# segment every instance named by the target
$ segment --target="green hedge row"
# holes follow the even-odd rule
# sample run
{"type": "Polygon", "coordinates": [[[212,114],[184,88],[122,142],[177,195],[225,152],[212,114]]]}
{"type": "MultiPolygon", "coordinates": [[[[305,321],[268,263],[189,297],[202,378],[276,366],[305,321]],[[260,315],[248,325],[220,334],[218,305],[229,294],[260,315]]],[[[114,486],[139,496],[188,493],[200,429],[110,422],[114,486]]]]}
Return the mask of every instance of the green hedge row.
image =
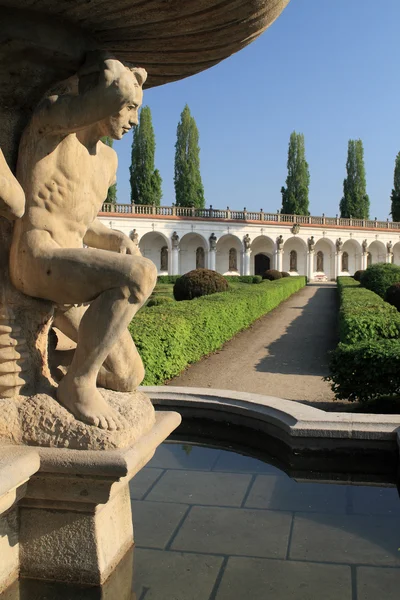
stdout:
{"type": "MultiPolygon", "coordinates": [[[[240,275],[236,276],[224,276],[227,281],[229,282],[255,284],[262,282],[262,276],[257,275],[251,276],[247,276],[240,275]]],[[[157,279],[158,283],[170,284],[174,284],[179,277],[180,279],[180,275],[159,275],[157,279]]]]}
{"type": "Polygon", "coordinates": [[[168,284],[174,284],[176,281],[180,276],[181,275],[159,275],[157,278],[157,283],[168,284]]]}
{"type": "Polygon", "coordinates": [[[339,331],[340,343],[331,355],[330,366],[331,376],[327,378],[337,398],[363,402],[383,396],[400,394],[400,322],[400,315],[395,308],[387,303],[375,293],[360,286],[359,282],[350,277],[339,277],[337,281],[340,301],[339,318],[339,331]]]}
{"type": "Polygon", "coordinates": [[[138,313],[129,328],[134,341],[143,360],[146,370],[144,385],[157,385],[179,374],[188,364],[196,362],[204,356],[216,350],[240,331],[246,328],[257,319],[277,307],[280,303],[305,286],[306,282],[305,277],[299,276],[261,284],[256,286],[242,285],[224,292],[187,301],[178,302],[162,306],[154,306],[138,313]]]}
{"type": "Polygon", "coordinates": [[[396,308],[386,302],[375,293],[360,286],[359,282],[350,277],[338,277],[337,283],[340,301],[339,318],[339,333],[340,341],[345,344],[352,344],[361,341],[396,338],[400,337],[400,314],[396,308]]]}

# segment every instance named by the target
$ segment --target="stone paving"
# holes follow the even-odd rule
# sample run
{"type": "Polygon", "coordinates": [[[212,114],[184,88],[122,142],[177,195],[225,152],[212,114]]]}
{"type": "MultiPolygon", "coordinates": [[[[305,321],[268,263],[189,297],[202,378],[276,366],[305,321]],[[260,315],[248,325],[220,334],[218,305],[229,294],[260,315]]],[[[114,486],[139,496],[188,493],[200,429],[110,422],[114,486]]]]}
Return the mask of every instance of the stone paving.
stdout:
{"type": "Polygon", "coordinates": [[[167,385],[195,387],[207,387],[263,394],[310,403],[321,408],[340,408],[340,403],[335,403],[332,407],[333,394],[328,383],[323,381],[323,377],[329,374],[328,363],[328,353],[337,345],[337,302],[336,285],[331,283],[309,285],[292,296],[277,308],[257,321],[248,329],[238,334],[219,351],[191,366],[179,376],[171,380],[167,385]]]}
{"type": "Polygon", "coordinates": [[[400,499],[395,488],[335,485],[324,483],[295,482],[278,469],[260,461],[222,450],[176,444],[165,444],[158,449],[153,460],[131,482],[132,507],[135,530],[135,589],[138,600],[297,600],[398,600],[400,585],[400,499]]]}

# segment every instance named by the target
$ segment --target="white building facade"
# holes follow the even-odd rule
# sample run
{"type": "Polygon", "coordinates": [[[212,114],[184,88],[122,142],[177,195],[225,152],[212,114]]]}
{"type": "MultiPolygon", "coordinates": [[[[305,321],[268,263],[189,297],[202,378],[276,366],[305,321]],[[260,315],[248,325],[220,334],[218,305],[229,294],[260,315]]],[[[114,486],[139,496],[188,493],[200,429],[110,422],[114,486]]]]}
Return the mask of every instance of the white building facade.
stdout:
{"type": "Polygon", "coordinates": [[[182,207],[159,207],[132,205],[105,205],[98,216],[103,223],[113,229],[119,230],[138,241],[142,254],[156,264],[160,275],[181,275],[195,268],[204,267],[226,275],[262,275],[267,269],[272,268],[295,275],[306,275],[309,280],[333,280],[339,275],[349,275],[372,264],[385,262],[400,265],[400,223],[385,221],[287,215],[272,213],[212,209],[198,209],[182,207]]]}

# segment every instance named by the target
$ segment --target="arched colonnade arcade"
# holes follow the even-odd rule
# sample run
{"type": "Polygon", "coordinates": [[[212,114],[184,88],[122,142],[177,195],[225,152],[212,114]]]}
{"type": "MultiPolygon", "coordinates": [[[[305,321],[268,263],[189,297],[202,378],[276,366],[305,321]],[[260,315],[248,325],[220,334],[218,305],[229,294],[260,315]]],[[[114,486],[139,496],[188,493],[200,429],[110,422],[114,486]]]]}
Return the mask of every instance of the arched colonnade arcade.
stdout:
{"type": "Polygon", "coordinates": [[[139,236],[134,229],[142,254],[154,262],[160,274],[180,275],[199,267],[208,268],[226,275],[261,275],[269,268],[285,271],[293,275],[307,275],[310,280],[333,280],[339,275],[352,275],[357,271],[377,262],[393,262],[400,265],[400,241],[394,244],[373,238],[358,239],[327,236],[302,236],[290,234],[285,236],[281,234],[274,239],[272,235],[258,234],[252,237],[247,233],[241,236],[236,233],[206,234],[193,231],[180,234],[176,231],[170,232],[148,231],[139,236]]]}

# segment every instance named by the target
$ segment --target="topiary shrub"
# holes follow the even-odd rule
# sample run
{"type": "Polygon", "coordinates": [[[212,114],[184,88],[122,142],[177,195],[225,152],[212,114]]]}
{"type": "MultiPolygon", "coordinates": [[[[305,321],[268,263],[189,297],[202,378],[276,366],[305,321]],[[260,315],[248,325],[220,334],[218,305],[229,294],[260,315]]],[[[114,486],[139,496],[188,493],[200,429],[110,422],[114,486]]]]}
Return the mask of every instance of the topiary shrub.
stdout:
{"type": "Polygon", "coordinates": [[[157,306],[168,303],[174,302],[173,298],[172,298],[168,296],[163,296],[159,296],[151,297],[148,301],[146,305],[148,307],[157,306]]]}
{"type": "Polygon", "coordinates": [[[386,292],[385,298],[386,302],[387,302],[392,305],[399,311],[400,311],[400,282],[397,282],[389,287],[386,292]]]}
{"type": "Polygon", "coordinates": [[[228,283],[224,277],[215,271],[206,269],[196,269],[183,275],[175,282],[173,290],[174,298],[178,301],[190,300],[195,298],[220,292],[227,291],[229,287],[228,283]]]}
{"type": "Polygon", "coordinates": [[[360,282],[362,286],[374,292],[384,298],[387,290],[391,285],[400,281],[400,266],[387,263],[377,263],[367,268],[361,275],[360,282]]]}
{"type": "Polygon", "coordinates": [[[263,279],[266,279],[271,281],[280,279],[282,276],[281,272],[278,271],[274,269],[268,269],[263,275],[263,279]]]}
{"type": "Polygon", "coordinates": [[[286,272],[281,272],[281,276],[284,277],[289,277],[291,276],[290,273],[286,272]]]}
{"type": "Polygon", "coordinates": [[[358,270],[354,273],[353,277],[356,281],[360,281],[361,277],[361,275],[366,271],[364,270],[358,270]]]}

